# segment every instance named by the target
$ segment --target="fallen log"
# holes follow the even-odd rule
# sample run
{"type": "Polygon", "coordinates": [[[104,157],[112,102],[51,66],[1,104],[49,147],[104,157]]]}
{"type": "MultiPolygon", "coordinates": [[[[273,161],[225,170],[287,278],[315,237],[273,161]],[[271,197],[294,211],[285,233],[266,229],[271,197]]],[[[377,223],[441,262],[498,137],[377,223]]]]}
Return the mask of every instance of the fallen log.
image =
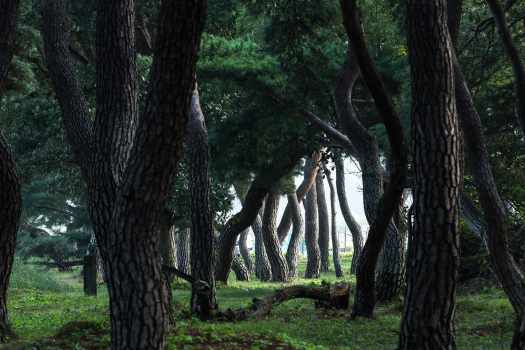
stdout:
{"type": "Polygon", "coordinates": [[[328,284],[320,286],[310,286],[298,285],[283,288],[270,295],[260,299],[255,298],[249,307],[235,310],[229,309],[224,312],[218,312],[217,318],[228,321],[242,321],[250,318],[261,319],[270,314],[273,308],[287,301],[295,299],[312,299],[316,301],[316,307],[328,308],[341,310],[345,310],[349,308],[350,286],[348,283],[340,283],[336,284],[328,284]]]}

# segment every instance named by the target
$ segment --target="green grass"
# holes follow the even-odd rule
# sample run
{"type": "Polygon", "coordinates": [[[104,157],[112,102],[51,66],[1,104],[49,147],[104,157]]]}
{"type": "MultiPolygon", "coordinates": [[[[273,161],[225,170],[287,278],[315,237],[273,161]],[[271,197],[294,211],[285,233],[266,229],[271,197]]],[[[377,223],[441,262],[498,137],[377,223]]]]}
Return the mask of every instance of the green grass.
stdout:
{"type": "MultiPolygon", "coordinates": [[[[182,313],[176,327],[169,339],[169,349],[185,349],[208,348],[202,346],[207,343],[215,349],[269,349],[273,348],[324,349],[396,349],[402,305],[400,301],[378,307],[375,319],[371,320],[362,319],[351,321],[343,314],[316,310],[310,300],[294,300],[277,307],[268,318],[258,321],[247,321],[235,323],[204,323],[186,316],[190,293],[188,287],[182,283],[175,286],[174,299],[182,313]]],[[[9,301],[12,324],[20,342],[27,344],[37,342],[45,349],[103,349],[109,342],[108,330],[109,325],[107,292],[103,286],[99,288],[99,297],[84,297],[77,273],[39,272],[49,280],[61,285],[63,289],[32,287],[19,283],[10,290],[9,301]]],[[[456,321],[458,349],[509,349],[512,333],[512,310],[503,293],[499,289],[487,288],[472,294],[459,294],[456,321]]],[[[228,286],[218,286],[217,296],[221,309],[245,306],[254,298],[266,295],[282,285],[257,281],[245,282],[231,281],[228,286]]],[[[335,276],[328,274],[321,277],[328,281],[335,281],[335,276]]],[[[13,279],[21,278],[17,274],[25,269],[16,268],[13,279]]],[[[300,279],[293,282],[303,284],[312,282],[300,279]]],[[[53,286],[53,282],[45,282],[44,286],[53,286]]],[[[349,266],[348,257],[345,257],[345,266],[349,266]]],[[[321,279],[313,282],[319,285],[321,279]]]]}

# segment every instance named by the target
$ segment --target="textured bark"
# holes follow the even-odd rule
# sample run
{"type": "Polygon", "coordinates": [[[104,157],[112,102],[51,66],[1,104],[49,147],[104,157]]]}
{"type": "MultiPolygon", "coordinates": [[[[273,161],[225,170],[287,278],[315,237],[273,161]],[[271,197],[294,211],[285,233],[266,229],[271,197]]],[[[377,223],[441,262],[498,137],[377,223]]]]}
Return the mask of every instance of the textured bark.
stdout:
{"type": "Polygon", "coordinates": [[[161,227],[160,234],[160,249],[162,264],[165,265],[175,267],[177,266],[176,239],[176,235],[175,226],[167,226],[161,227]]]}
{"type": "Polygon", "coordinates": [[[332,251],[332,255],[336,277],[343,277],[343,273],[340,260],[339,253],[339,243],[337,231],[336,218],[337,213],[336,202],[336,190],[331,173],[325,165],[324,172],[326,175],[330,190],[331,219],[331,229],[332,251]]]}
{"type": "Polygon", "coordinates": [[[242,257],[238,256],[234,256],[232,260],[231,269],[233,270],[238,281],[249,281],[250,277],[249,271],[248,270],[242,259],[242,257]]]}
{"type": "Polygon", "coordinates": [[[205,120],[200,104],[198,89],[195,87],[191,103],[191,111],[187,125],[186,153],[189,170],[189,186],[191,201],[191,224],[192,228],[191,243],[191,274],[196,281],[204,281],[207,286],[207,293],[202,293],[201,284],[192,284],[191,310],[202,319],[209,319],[212,312],[216,307],[214,269],[215,263],[213,220],[210,205],[209,153],[208,136],[205,120]]]}
{"type": "MultiPolygon", "coordinates": [[[[346,94],[347,98],[337,98],[340,114],[346,117],[341,119],[348,125],[344,129],[351,130],[355,134],[356,140],[352,139],[358,150],[363,176],[363,185],[365,201],[365,212],[370,223],[368,237],[359,260],[355,297],[352,316],[359,316],[372,317],[376,301],[375,273],[378,257],[386,240],[389,243],[398,239],[397,230],[392,220],[392,215],[399,204],[405,183],[407,167],[407,151],[400,119],[387,92],[382,80],[369,53],[359,16],[359,11],[355,0],[341,0],[343,19],[351,47],[350,54],[350,64],[352,64],[352,54],[358,64],[358,68],[349,68],[348,73],[343,74],[342,82],[348,81],[346,91],[342,89],[342,97],[346,94]],[[393,164],[389,185],[383,195],[381,170],[377,142],[367,131],[357,119],[351,104],[352,87],[355,82],[357,69],[361,71],[363,79],[374,100],[375,105],[382,117],[390,144],[393,164]]],[[[399,275],[379,272],[379,287],[392,286],[399,283],[399,275]]],[[[384,295],[385,291],[379,291],[379,295],[384,295]]],[[[399,264],[399,260],[393,263],[399,264]]]]}
{"type": "Polygon", "coordinates": [[[90,296],[97,296],[97,258],[95,254],[89,254],[84,257],[83,268],[83,283],[84,291],[85,295],[90,296]]]}
{"type": "Polygon", "coordinates": [[[493,16],[505,50],[511,62],[515,77],[516,94],[517,102],[517,112],[518,122],[521,127],[523,136],[525,136],[525,67],[518,47],[514,42],[506,20],[505,11],[499,0],[487,0],[488,4],[493,16]]]}
{"type": "MultiPolygon", "coordinates": [[[[7,305],[7,291],[12,268],[16,242],[16,238],[21,212],[21,201],[20,182],[16,170],[14,158],[5,138],[0,130],[0,218],[0,335],[0,344],[13,334],[9,325],[7,305]]],[[[0,92],[7,75],[9,66],[13,54],[18,6],[18,0],[0,0],[0,92]]]]}
{"type": "MultiPolygon", "coordinates": [[[[296,191],[296,195],[300,204],[304,198],[309,191],[311,187],[315,182],[317,174],[319,170],[319,163],[321,159],[321,152],[314,152],[311,158],[308,158],[305,164],[304,178],[302,182],[296,191]]],[[[287,236],[290,230],[292,223],[292,219],[291,206],[287,204],[277,231],[278,236],[281,243],[283,243],[287,236]]]]}
{"type": "Polygon", "coordinates": [[[135,10],[133,0],[97,1],[96,41],[97,53],[96,115],[93,122],[79,83],[75,76],[75,68],[69,54],[70,29],[67,18],[67,2],[63,0],[45,0],[43,4],[42,30],[48,69],[61,109],[67,137],[77,162],[87,183],[90,214],[106,272],[110,303],[112,349],[164,349],[168,325],[168,295],[162,274],[159,247],[159,222],[169,194],[170,183],[182,154],[182,145],[194,82],[197,54],[206,12],[206,0],[187,1],[182,4],[163,0],[160,5],[155,52],[151,68],[149,89],[143,111],[139,113],[137,105],[138,86],[135,59],[135,10]]]}
{"type": "Polygon", "coordinates": [[[252,225],[252,229],[254,233],[255,239],[255,273],[257,278],[262,281],[267,281],[271,280],[271,268],[266,251],[264,244],[262,230],[263,225],[262,222],[262,213],[265,213],[262,207],[260,212],[252,225]]]}
{"type": "Polygon", "coordinates": [[[360,255],[364,244],[363,241],[363,237],[360,225],[356,221],[351,212],[347,199],[345,185],[345,177],[344,160],[341,154],[340,154],[335,157],[336,173],[336,185],[339,204],[344,220],[352,235],[353,249],[353,253],[350,272],[352,274],[356,274],[360,255]]]}
{"type": "Polygon", "coordinates": [[[249,229],[245,229],[241,234],[238,242],[240,253],[247,268],[250,274],[254,272],[254,265],[247,245],[247,241],[249,233],[249,229]]]}
{"type": "Polygon", "coordinates": [[[271,191],[268,195],[265,202],[265,207],[263,219],[263,236],[264,244],[271,268],[272,276],[272,281],[277,282],[285,282],[289,280],[287,263],[281,249],[278,237],[277,236],[277,216],[280,200],[280,196],[278,193],[271,191]]]}
{"type": "Polygon", "coordinates": [[[456,109],[452,45],[447,26],[447,4],[445,0],[420,1],[410,0],[408,4],[408,36],[412,86],[412,121],[415,182],[413,192],[414,201],[413,208],[415,217],[409,245],[408,282],[400,336],[400,349],[455,349],[453,322],[455,309],[455,294],[459,260],[459,197],[462,181],[460,135],[456,109]]]}
{"type": "Polygon", "coordinates": [[[299,143],[293,143],[285,147],[287,148],[278,154],[283,155],[276,159],[265,169],[260,172],[254,180],[251,185],[246,196],[242,210],[231,218],[226,224],[220,235],[217,255],[218,259],[215,274],[216,280],[227,283],[229,271],[230,270],[234,247],[239,234],[253,224],[257,216],[266,196],[270,190],[282,177],[286,175],[293,169],[304,154],[304,146],[299,143]]]}
{"type": "Polygon", "coordinates": [[[178,229],[178,231],[176,234],[176,245],[177,269],[187,274],[191,274],[191,246],[191,230],[188,228],[178,229]]]}
{"type": "Polygon", "coordinates": [[[293,228],[292,234],[289,242],[286,254],[286,259],[288,267],[289,273],[289,278],[294,278],[298,276],[297,268],[299,257],[299,245],[304,235],[304,221],[303,217],[301,213],[300,206],[299,202],[295,193],[288,195],[288,201],[291,205],[291,209],[293,228]]]}
{"type": "Polygon", "coordinates": [[[318,237],[319,223],[318,219],[317,196],[316,183],[310,189],[306,197],[304,205],[305,209],[305,238],[307,254],[307,263],[305,275],[305,278],[319,278],[320,274],[320,254],[318,242],[318,237]]]}
{"type": "Polygon", "coordinates": [[[321,266],[320,269],[321,272],[329,272],[329,253],[330,231],[330,222],[324,186],[324,174],[319,173],[316,179],[317,200],[319,223],[319,232],[318,243],[320,251],[321,266]]]}

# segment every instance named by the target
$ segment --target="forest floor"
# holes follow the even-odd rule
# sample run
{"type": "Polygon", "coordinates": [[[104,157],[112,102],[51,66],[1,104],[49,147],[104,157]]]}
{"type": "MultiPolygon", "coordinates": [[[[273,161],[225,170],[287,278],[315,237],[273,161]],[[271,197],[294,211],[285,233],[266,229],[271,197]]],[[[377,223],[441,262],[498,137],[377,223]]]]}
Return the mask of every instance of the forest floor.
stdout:
{"type": "MultiPolygon", "coordinates": [[[[169,349],[395,349],[397,344],[402,306],[401,300],[378,307],[375,319],[361,319],[349,321],[348,314],[315,310],[312,300],[294,300],[277,307],[267,319],[256,321],[205,323],[190,317],[188,311],[190,292],[187,283],[174,283],[174,298],[179,314],[176,328],[169,336],[169,349]]],[[[9,297],[10,319],[18,339],[0,349],[106,349],[109,342],[108,298],[105,286],[100,286],[98,297],[87,297],[83,295],[79,272],[69,273],[59,273],[16,262],[9,297]]],[[[486,287],[482,282],[461,287],[457,302],[456,325],[458,349],[509,349],[511,340],[513,318],[511,308],[502,291],[493,287],[486,287]]],[[[238,282],[232,280],[228,286],[218,286],[217,297],[221,309],[242,307],[248,305],[253,298],[267,295],[283,285],[272,283],[262,283],[258,281],[238,282]]],[[[296,284],[320,284],[322,280],[299,280],[292,282],[296,284]]],[[[326,282],[336,281],[333,272],[321,276],[326,282]]],[[[349,267],[349,256],[344,258],[344,266],[349,267]]],[[[353,276],[345,279],[354,285],[353,276]]]]}

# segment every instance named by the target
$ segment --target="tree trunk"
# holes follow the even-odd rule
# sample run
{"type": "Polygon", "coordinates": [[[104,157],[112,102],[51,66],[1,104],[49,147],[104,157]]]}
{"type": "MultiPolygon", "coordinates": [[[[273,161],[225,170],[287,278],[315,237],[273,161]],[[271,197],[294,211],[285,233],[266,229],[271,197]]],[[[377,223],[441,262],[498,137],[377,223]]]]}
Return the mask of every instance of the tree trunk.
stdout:
{"type": "Polygon", "coordinates": [[[257,278],[262,281],[267,281],[271,280],[271,268],[270,263],[268,259],[264,245],[263,234],[262,235],[263,225],[261,215],[264,211],[262,207],[260,212],[257,216],[252,226],[255,238],[255,273],[257,278]]]}
{"type": "Polygon", "coordinates": [[[318,241],[320,252],[321,266],[320,268],[321,272],[329,272],[329,253],[330,231],[330,224],[327,204],[324,186],[324,174],[319,173],[316,179],[317,201],[318,206],[319,224],[319,236],[318,241]]]}
{"type": "Polygon", "coordinates": [[[299,202],[295,193],[288,195],[288,201],[291,205],[291,213],[292,217],[293,229],[291,237],[288,246],[286,254],[286,259],[289,271],[289,277],[294,278],[298,276],[297,265],[298,267],[299,253],[299,245],[304,235],[304,221],[303,217],[301,213],[299,202]]]}
{"type": "Polygon", "coordinates": [[[287,146],[283,152],[278,152],[279,157],[273,160],[272,163],[258,174],[252,183],[248,192],[241,211],[228,220],[220,235],[217,252],[218,259],[215,274],[216,280],[227,283],[229,273],[235,245],[238,235],[247,228],[254,223],[257,216],[266,196],[270,190],[281,178],[289,173],[305,153],[304,144],[297,142],[293,142],[287,146]]]}
{"type": "Polygon", "coordinates": [[[408,36],[412,86],[412,121],[415,182],[413,191],[415,219],[409,245],[408,282],[400,336],[400,349],[455,349],[454,330],[455,294],[459,260],[459,197],[462,179],[460,137],[456,110],[452,43],[449,35],[447,21],[447,4],[445,0],[420,1],[408,0],[408,36]]]}
{"type": "Polygon", "coordinates": [[[162,264],[167,265],[173,267],[177,267],[177,254],[176,235],[177,235],[175,226],[165,226],[160,231],[160,248],[162,264]]]}
{"type": "Polygon", "coordinates": [[[489,6],[493,16],[505,50],[512,64],[512,67],[514,71],[516,91],[518,124],[521,126],[522,136],[525,137],[525,67],[518,46],[516,46],[513,40],[511,32],[508,28],[504,9],[499,1],[500,0],[486,0],[489,6]]]}
{"type": "Polygon", "coordinates": [[[332,248],[332,252],[335,272],[337,277],[343,277],[343,273],[340,260],[339,253],[339,241],[337,232],[336,217],[337,212],[336,205],[336,191],[331,174],[331,173],[325,165],[324,169],[324,173],[326,174],[330,190],[331,217],[331,230],[332,248]]]}
{"type": "Polygon", "coordinates": [[[238,242],[240,253],[247,268],[250,274],[254,272],[254,265],[247,244],[247,239],[250,232],[248,227],[241,234],[239,238],[239,242],[238,242]]]}
{"type": "MultiPolygon", "coordinates": [[[[319,170],[319,165],[321,158],[321,153],[316,151],[306,160],[305,164],[304,173],[304,177],[302,182],[296,191],[297,198],[300,204],[304,198],[309,191],[311,187],[315,182],[317,174],[319,170]]],[[[281,243],[283,243],[287,236],[290,230],[292,224],[292,220],[291,207],[287,204],[279,225],[277,231],[278,236],[281,243]]]]}
{"type": "Polygon", "coordinates": [[[97,296],[97,258],[95,254],[90,253],[84,256],[83,271],[84,293],[88,296],[97,296]]]}
{"type": "Polygon", "coordinates": [[[304,205],[305,207],[305,216],[306,220],[305,231],[305,236],[307,255],[307,263],[305,275],[305,278],[311,279],[320,277],[320,252],[318,242],[318,234],[319,226],[318,217],[317,198],[316,183],[310,189],[306,197],[304,205]]]}
{"type": "Polygon", "coordinates": [[[184,229],[179,229],[176,235],[176,243],[177,269],[187,274],[191,274],[191,258],[190,254],[191,250],[190,246],[191,238],[191,229],[187,228],[182,228],[184,229]]]}
{"type": "Polygon", "coordinates": [[[264,245],[267,253],[271,268],[272,276],[272,281],[277,282],[288,282],[288,268],[287,263],[282,252],[277,234],[277,216],[280,200],[280,196],[278,193],[271,191],[268,195],[265,202],[265,207],[263,219],[263,235],[264,245]]]}
{"type": "MultiPolygon", "coordinates": [[[[13,155],[1,131],[0,132],[0,218],[0,335],[0,343],[7,341],[9,336],[13,336],[9,323],[7,305],[7,291],[13,263],[16,242],[16,238],[21,212],[21,201],[20,182],[16,172],[16,167],[13,155]]],[[[18,5],[18,0],[0,0],[0,92],[7,75],[13,53],[18,5]]]]}
{"type": "Polygon", "coordinates": [[[241,257],[237,255],[233,257],[232,261],[232,265],[231,267],[235,274],[238,281],[249,281],[249,277],[250,275],[248,270],[241,257]]]}
{"type": "Polygon", "coordinates": [[[216,308],[214,269],[215,264],[214,257],[214,244],[213,217],[211,212],[210,203],[209,154],[208,135],[204,116],[201,107],[197,85],[193,93],[191,104],[191,111],[187,125],[186,153],[189,167],[189,186],[191,201],[191,243],[190,247],[191,253],[191,274],[195,281],[204,281],[208,288],[206,293],[200,293],[201,285],[194,283],[192,285],[191,310],[203,320],[210,319],[212,311],[216,308]]]}
{"type": "Polygon", "coordinates": [[[345,183],[344,160],[341,154],[339,154],[335,157],[336,173],[336,185],[339,204],[342,214],[347,226],[351,232],[353,245],[353,253],[350,273],[354,274],[356,273],[360,255],[363,247],[363,237],[360,225],[357,223],[350,210],[346,196],[345,183]]]}
{"type": "MultiPolygon", "coordinates": [[[[397,240],[397,229],[392,220],[392,216],[399,204],[405,183],[407,168],[407,153],[402,125],[399,117],[387,92],[382,79],[370,55],[362,27],[358,8],[355,0],[341,0],[343,20],[351,47],[348,67],[342,76],[340,87],[347,87],[337,89],[337,96],[339,114],[344,122],[343,126],[353,135],[352,140],[356,146],[363,174],[363,192],[365,207],[365,213],[370,224],[370,228],[367,239],[359,260],[355,297],[352,316],[372,317],[376,301],[376,293],[375,276],[378,257],[384,245],[385,239],[397,240]],[[373,136],[367,131],[357,118],[351,103],[352,89],[359,71],[372,97],[385,126],[390,145],[393,164],[390,182],[383,195],[382,173],[377,142],[373,136]],[[358,62],[359,67],[351,67],[354,59],[358,62]]],[[[397,281],[397,276],[382,274],[380,278],[387,277],[397,281]]],[[[388,286],[384,281],[380,281],[379,286],[388,286]]],[[[383,295],[383,290],[378,292],[383,295]]]]}

